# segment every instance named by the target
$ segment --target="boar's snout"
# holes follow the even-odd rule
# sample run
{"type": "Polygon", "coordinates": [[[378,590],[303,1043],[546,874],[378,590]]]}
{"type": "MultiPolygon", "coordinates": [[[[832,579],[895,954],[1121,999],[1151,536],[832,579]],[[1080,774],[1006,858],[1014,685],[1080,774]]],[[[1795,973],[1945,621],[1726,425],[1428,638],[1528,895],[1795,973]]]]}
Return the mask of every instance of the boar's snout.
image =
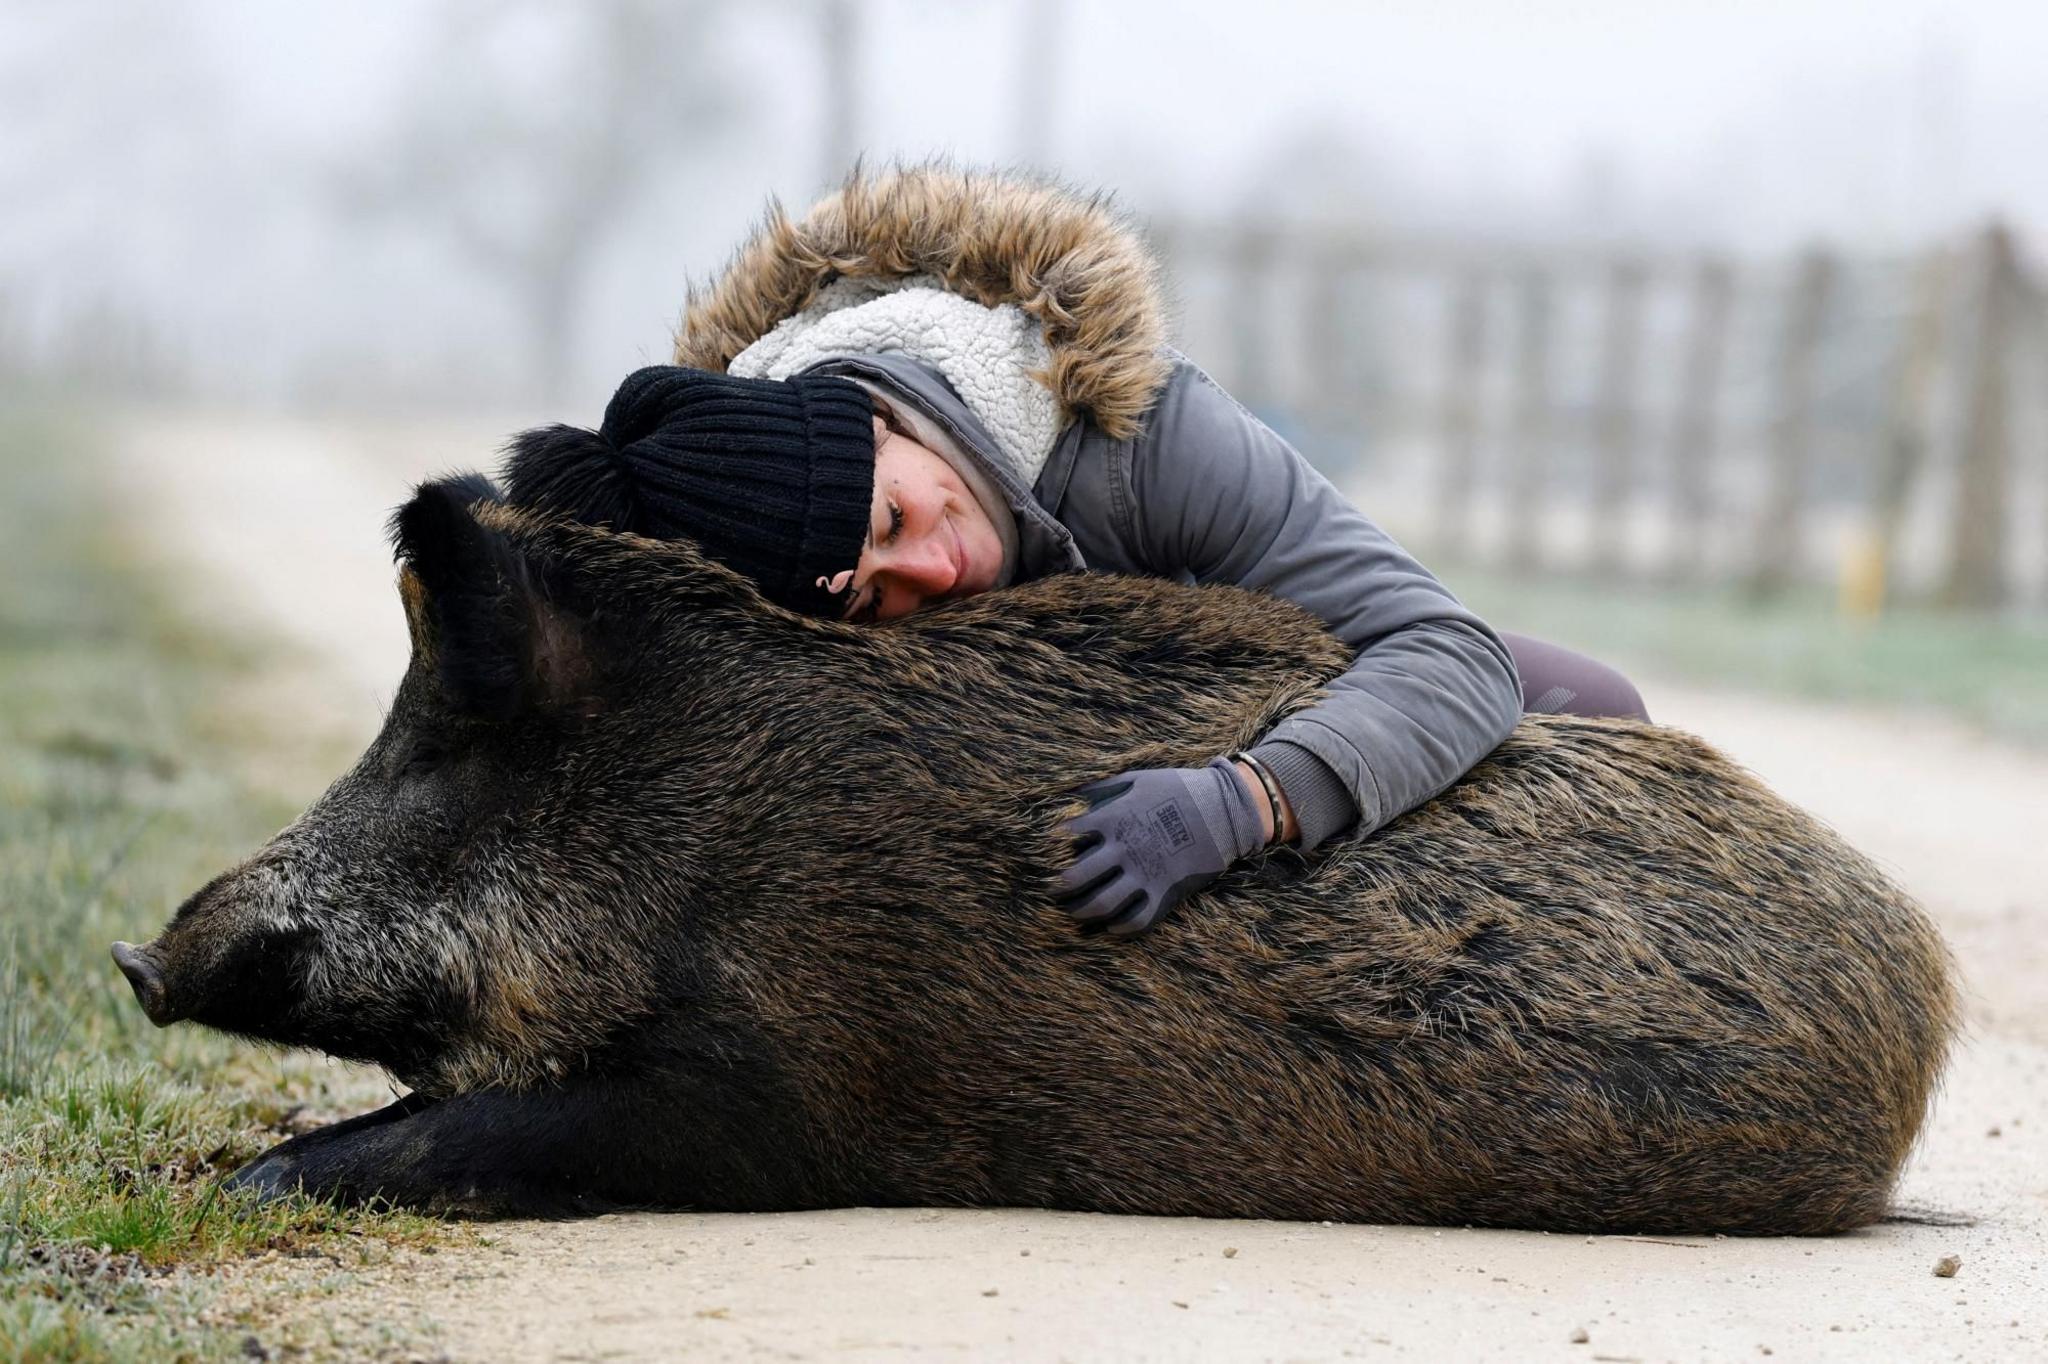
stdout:
{"type": "Polygon", "coordinates": [[[164,1027],[179,1020],[184,1015],[172,1006],[163,971],[148,955],[148,949],[118,940],[112,947],[112,956],[131,986],[146,1015],[157,1027],[164,1027]]]}

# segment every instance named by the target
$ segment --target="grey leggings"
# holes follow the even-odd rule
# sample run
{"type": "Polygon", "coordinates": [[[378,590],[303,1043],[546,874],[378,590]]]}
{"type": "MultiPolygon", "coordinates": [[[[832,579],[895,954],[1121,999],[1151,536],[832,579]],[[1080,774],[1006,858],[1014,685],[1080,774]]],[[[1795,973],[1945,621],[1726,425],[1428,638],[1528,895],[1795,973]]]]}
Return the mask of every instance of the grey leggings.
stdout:
{"type": "Polygon", "coordinates": [[[1505,631],[1497,631],[1512,655],[1520,676],[1524,713],[1550,713],[1627,718],[1647,721],[1649,717],[1637,689],[1617,671],[1586,656],[1545,641],[1505,631]]]}

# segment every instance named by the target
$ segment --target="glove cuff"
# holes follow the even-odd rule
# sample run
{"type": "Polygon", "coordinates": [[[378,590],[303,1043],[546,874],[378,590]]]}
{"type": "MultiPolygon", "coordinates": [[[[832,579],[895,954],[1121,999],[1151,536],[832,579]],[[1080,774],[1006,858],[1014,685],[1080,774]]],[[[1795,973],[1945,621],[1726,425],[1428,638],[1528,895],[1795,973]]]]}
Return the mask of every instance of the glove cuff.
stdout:
{"type": "Polygon", "coordinates": [[[1217,757],[1205,765],[1206,770],[1213,771],[1221,785],[1221,813],[1227,824],[1227,831],[1234,860],[1249,857],[1264,847],[1265,841],[1256,803],[1231,759],[1227,757],[1217,757]]]}

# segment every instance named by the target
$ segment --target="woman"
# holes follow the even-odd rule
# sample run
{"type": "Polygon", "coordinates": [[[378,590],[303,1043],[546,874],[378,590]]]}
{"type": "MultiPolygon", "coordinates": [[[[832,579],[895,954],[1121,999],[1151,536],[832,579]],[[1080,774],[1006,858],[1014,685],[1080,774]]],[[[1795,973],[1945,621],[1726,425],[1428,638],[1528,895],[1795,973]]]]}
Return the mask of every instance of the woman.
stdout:
{"type": "Polygon", "coordinates": [[[1037,182],[932,167],[854,178],[797,223],[772,210],[717,284],[690,300],[671,366],[638,371],[619,388],[596,434],[558,426],[519,438],[506,471],[511,500],[650,536],[688,536],[788,608],[874,621],[1050,573],[1086,569],[1235,584],[1292,599],[1321,618],[1357,655],[1319,704],[1289,716],[1247,750],[1194,769],[1141,769],[1083,789],[1091,807],[1071,824],[1078,855],[1059,882],[1062,902],[1078,920],[1136,934],[1232,864],[1277,841],[1312,848],[1338,833],[1366,834],[1451,784],[1504,738],[1525,708],[1645,717],[1634,689],[1610,669],[1554,646],[1496,635],[1282,440],[1165,344],[1153,259],[1101,202],[1037,182]]]}

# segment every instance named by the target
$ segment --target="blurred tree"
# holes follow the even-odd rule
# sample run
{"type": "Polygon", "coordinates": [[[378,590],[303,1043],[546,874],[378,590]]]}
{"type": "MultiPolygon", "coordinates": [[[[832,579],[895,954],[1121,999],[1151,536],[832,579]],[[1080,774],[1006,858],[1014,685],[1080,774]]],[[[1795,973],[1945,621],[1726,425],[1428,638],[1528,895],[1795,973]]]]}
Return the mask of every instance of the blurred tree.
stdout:
{"type": "Polygon", "coordinates": [[[1021,33],[1013,66],[1017,85],[1013,99],[1014,155],[1020,166],[1049,172],[1058,164],[1063,65],[1070,58],[1065,48],[1070,39],[1066,0],[1023,0],[1019,15],[1021,33]]]}
{"type": "Polygon", "coordinates": [[[1306,123],[1262,149],[1233,195],[1235,211],[1240,218],[1299,223],[1363,231],[1382,229],[1421,197],[1394,162],[1382,154],[1374,138],[1347,123],[1326,116],[1306,123]]]}
{"type": "Polygon", "coordinates": [[[521,323],[534,396],[546,402],[560,397],[571,373],[579,299],[614,229],[645,190],[736,119],[740,104],[722,59],[724,0],[607,0],[568,7],[523,0],[466,0],[448,6],[381,150],[340,174],[344,200],[367,217],[405,222],[446,233],[468,265],[498,281],[521,323]]]}
{"type": "Polygon", "coordinates": [[[182,382],[184,362],[169,343],[182,317],[147,292],[152,266],[166,258],[187,263],[201,255],[207,234],[203,206],[230,199],[217,145],[223,112],[196,56],[188,15],[142,0],[105,0],[90,6],[0,5],[0,226],[0,381],[19,379],[127,390],[182,382]]]}
{"type": "Polygon", "coordinates": [[[863,151],[859,70],[861,55],[860,16],[854,0],[819,0],[816,9],[823,95],[818,184],[821,189],[839,183],[863,151]]]}

